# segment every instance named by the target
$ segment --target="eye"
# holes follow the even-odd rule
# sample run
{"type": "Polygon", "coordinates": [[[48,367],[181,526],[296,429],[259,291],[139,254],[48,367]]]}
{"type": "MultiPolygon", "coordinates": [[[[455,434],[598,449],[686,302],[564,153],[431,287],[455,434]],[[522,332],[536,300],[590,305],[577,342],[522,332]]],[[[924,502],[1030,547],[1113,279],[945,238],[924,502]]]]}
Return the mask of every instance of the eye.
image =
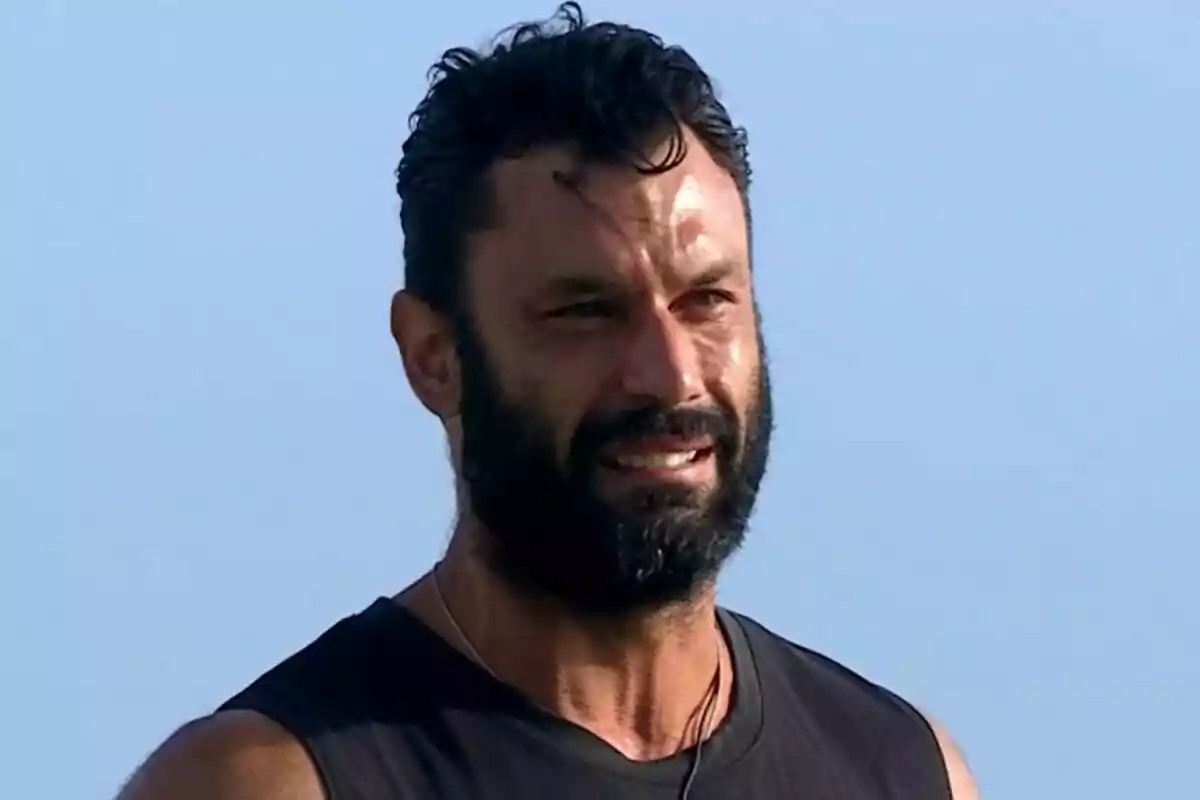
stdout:
{"type": "Polygon", "coordinates": [[[696,290],[690,293],[680,300],[678,304],[688,309],[710,313],[720,311],[723,306],[734,302],[734,297],[727,292],[713,289],[696,290]]]}
{"type": "Polygon", "coordinates": [[[595,299],[575,303],[557,308],[547,313],[545,317],[553,319],[584,319],[607,318],[616,316],[619,310],[614,302],[602,299],[595,299]]]}
{"type": "Polygon", "coordinates": [[[697,294],[704,305],[712,305],[723,304],[728,302],[732,302],[732,298],[728,293],[716,290],[706,290],[697,294]]]}

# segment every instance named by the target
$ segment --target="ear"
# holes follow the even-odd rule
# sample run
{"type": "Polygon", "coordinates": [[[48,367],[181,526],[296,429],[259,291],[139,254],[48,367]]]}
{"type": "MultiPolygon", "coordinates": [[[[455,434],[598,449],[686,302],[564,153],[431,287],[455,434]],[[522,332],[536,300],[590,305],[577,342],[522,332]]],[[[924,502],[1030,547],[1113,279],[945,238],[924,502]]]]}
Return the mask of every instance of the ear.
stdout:
{"type": "Polygon", "coordinates": [[[460,372],[453,331],[446,317],[410,293],[402,290],[393,295],[390,318],[392,335],[398,347],[409,383],[420,402],[430,411],[443,420],[458,416],[460,393],[460,372]]]}

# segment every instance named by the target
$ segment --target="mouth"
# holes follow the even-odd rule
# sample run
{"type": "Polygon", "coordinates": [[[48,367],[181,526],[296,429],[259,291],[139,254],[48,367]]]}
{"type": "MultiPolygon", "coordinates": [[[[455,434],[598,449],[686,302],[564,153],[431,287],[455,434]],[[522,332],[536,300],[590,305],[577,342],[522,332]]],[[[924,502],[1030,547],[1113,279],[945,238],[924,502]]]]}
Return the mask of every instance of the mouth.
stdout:
{"type": "Polygon", "coordinates": [[[613,447],[601,454],[600,463],[607,469],[627,474],[666,475],[688,471],[711,460],[716,445],[708,440],[644,440],[613,447]]]}

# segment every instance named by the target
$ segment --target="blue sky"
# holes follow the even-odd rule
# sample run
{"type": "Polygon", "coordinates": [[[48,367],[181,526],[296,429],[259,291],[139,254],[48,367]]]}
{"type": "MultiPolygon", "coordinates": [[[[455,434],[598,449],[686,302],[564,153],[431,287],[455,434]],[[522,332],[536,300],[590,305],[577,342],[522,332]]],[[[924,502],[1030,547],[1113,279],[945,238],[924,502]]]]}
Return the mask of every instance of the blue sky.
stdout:
{"type": "MultiPolygon", "coordinates": [[[[736,118],[751,129],[759,284],[780,412],[774,459],[750,541],[722,584],[723,601],[895,688],[942,719],[958,736],[988,797],[1035,799],[1164,797],[1191,786],[1200,707],[1200,593],[1196,584],[1200,410],[1200,9],[1192,2],[745,2],[726,4],[614,1],[590,4],[592,14],[642,24],[690,48],[718,79],[736,118]]],[[[0,132],[0,250],[4,373],[15,378],[3,395],[0,723],[6,797],[107,797],[151,747],[184,719],[203,713],[341,616],[405,585],[437,556],[451,525],[451,487],[438,428],[410,396],[386,329],[387,300],[403,272],[391,172],[427,67],[441,50],[551,10],[552,2],[225,3],[9,3],[0,15],[0,73],[6,110],[0,132]]]]}

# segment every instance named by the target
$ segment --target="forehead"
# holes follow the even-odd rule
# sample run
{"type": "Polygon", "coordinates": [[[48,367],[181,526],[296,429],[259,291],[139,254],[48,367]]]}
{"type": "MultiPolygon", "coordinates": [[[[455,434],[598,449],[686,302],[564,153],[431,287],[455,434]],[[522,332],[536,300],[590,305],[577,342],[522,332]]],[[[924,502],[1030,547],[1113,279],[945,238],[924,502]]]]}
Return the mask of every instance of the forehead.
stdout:
{"type": "Polygon", "coordinates": [[[562,277],[563,273],[596,278],[623,278],[656,282],[686,279],[719,263],[738,265],[748,273],[748,236],[744,205],[733,178],[714,161],[702,144],[689,132],[687,157],[676,167],[660,175],[642,175],[632,168],[583,165],[568,148],[545,148],[495,164],[490,175],[493,223],[471,238],[472,283],[487,297],[535,289],[540,283],[562,277]]]}

